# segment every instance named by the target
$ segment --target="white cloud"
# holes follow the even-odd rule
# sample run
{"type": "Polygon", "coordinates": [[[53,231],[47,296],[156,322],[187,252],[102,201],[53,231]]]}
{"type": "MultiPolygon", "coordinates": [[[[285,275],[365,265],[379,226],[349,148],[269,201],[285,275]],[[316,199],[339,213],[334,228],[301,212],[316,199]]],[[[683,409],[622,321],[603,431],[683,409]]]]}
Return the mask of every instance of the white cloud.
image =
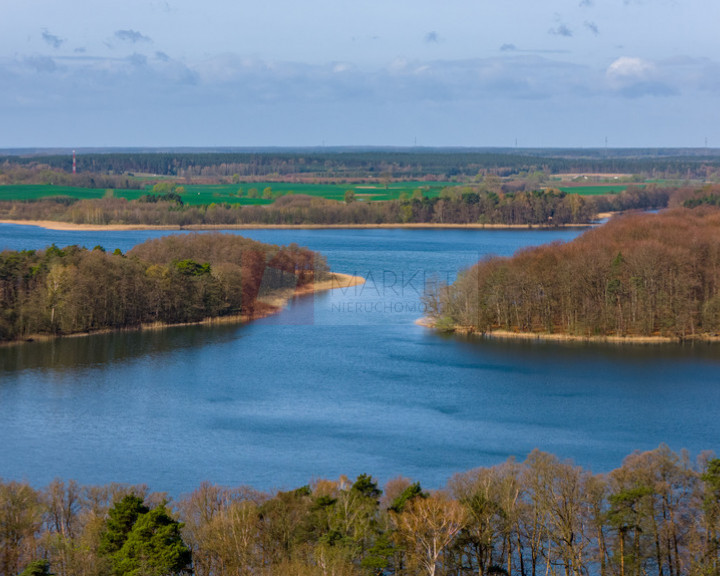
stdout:
{"type": "Polygon", "coordinates": [[[677,89],[667,80],[655,63],[640,58],[623,56],[618,58],[609,65],[606,71],[606,77],[610,88],[625,96],[634,98],[644,96],[668,96],[676,93],[677,89]]]}
{"type": "Polygon", "coordinates": [[[650,62],[640,58],[628,57],[623,56],[617,59],[608,66],[607,74],[610,79],[620,80],[631,79],[645,79],[654,72],[655,66],[650,62]]]}
{"type": "Polygon", "coordinates": [[[530,118],[528,110],[567,109],[568,114],[597,107],[604,110],[663,106],[658,96],[680,96],[707,100],[720,91],[720,63],[709,59],[679,58],[655,61],[631,56],[618,57],[603,68],[577,64],[562,55],[540,55],[517,49],[495,52],[496,57],[459,60],[433,60],[398,58],[381,66],[361,66],[349,60],[335,60],[320,65],[226,54],[211,56],[202,61],[182,62],[161,51],[113,58],[91,55],[37,55],[0,60],[0,84],[7,88],[0,95],[0,122],[19,122],[18,118],[61,117],[73,108],[103,118],[157,119],[158,129],[163,127],[158,119],[198,118],[219,117],[293,117],[293,111],[304,110],[317,123],[322,125],[325,111],[333,109],[338,117],[358,118],[358,111],[418,111],[421,123],[424,113],[433,110],[461,128],[460,111],[501,109],[530,118]]]}

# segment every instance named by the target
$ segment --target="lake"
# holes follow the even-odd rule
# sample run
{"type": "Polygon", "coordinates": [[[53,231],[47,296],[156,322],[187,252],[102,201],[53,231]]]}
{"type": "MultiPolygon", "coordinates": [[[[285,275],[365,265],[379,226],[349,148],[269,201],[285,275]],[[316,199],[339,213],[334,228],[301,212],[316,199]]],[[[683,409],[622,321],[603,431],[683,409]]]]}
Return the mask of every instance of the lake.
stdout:
{"type": "MultiPolygon", "coordinates": [[[[673,449],[717,450],[720,433],[720,347],[708,344],[643,346],[496,341],[439,335],[413,323],[423,314],[420,298],[426,281],[452,281],[458,271],[488,254],[509,255],[525,247],[574,238],[581,231],[392,229],[250,230],[237,233],[275,244],[298,243],[325,254],[333,270],[367,277],[367,284],[295,299],[283,313],[245,325],[197,326],[72,338],[0,348],[0,478],[28,480],[39,487],[58,477],[90,484],[115,482],[142,483],[175,496],[191,490],[204,480],[225,485],[247,484],[262,489],[298,487],[315,479],[369,473],[383,483],[396,475],[407,476],[429,488],[442,486],[453,473],[525,456],[536,447],[596,471],[609,471],[634,449],[652,449],[665,442],[673,449]]],[[[145,239],[171,233],[152,231],[102,232],[62,232],[15,225],[0,225],[0,249],[29,249],[76,244],[126,250],[145,239]]]]}

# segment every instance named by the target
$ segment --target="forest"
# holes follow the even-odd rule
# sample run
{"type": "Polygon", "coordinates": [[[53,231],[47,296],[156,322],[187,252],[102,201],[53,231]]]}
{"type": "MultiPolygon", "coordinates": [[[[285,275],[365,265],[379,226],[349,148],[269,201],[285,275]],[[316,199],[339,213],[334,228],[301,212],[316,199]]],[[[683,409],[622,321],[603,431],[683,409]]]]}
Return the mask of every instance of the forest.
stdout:
{"type": "Polygon", "coordinates": [[[569,243],[555,244],[524,250],[509,258],[488,258],[462,273],[453,285],[432,287],[426,298],[430,313],[439,327],[486,333],[499,329],[516,332],[565,334],[579,337],[612,336],[628,337],[661,336],[677,339],[712,338],[720,334],[720,210],[705,204],[693,209],[679,208],[652,214],[631,214],[615,217],[603,226],[590,230],[569,243]]]}
{"type": "Polygon", "coordinates": [[[364,473],[355,478],[319,479],[294,490],[263,492],[247,486],[225,487],[204,483],[173,502],[165,493],[149,492],[146,486],[119,485],[89,486],[57,479],[44,488],[35,488],[23,481],[0,481],[0,576],[54,575],[59,576],[163,576],[173,574],[194,574],[198,576],[471,576],[571,576],[720,575],[720,460],[705,452],[693,461],[685,451],[676,453],[663,444],[657,449],[629,454],[619,468],[600,475],[536,449],[521,462],[514,460],[453,475],[442,490],[424,490],[420,483],[400,476],[387,481],[382,491],[374,478],[364,473]]]}
{"type": "MultiPolygon", "coordinates": [[[[644,173],[653,178],[705,178],[720,171],[720,157],[715,150],[692,149],[536,149],[390,148],[312,148],[308,149],[220,150],[80,150],[77,159],[77,172],[116,175],[134,173],[185,178],[212,178],[238,176],[243,179],[278,177],[285,179],[321,178],[339,181],[386,177],[410,180],[425,179],[473,178],[480,172],[506,176],[541,169],[549,172],[644,173]]],[[[33,151],[17,151],[11,155],[0,156],[0,169],[15,165],[30,167],[39,165],[69,173],[72,167],[72,152],[68,150],[61,153],[27,153],[33,151]]]]}
{"type": "Polygon", "coordinates": [[[259,243],[236,235],[215,233],[177,235],[146,241],[124,254],[119,249],[108,253],[100,245],[91,250],[74,246],[59,248],[53,245],[41,251],[0,251],[0,342],[34,338],[40,335],[63,335],[108,329],[131,328],[153,323],[170,324],[197,322],[208,318],[231,317],[253,318],[276,310],[267,300],[278,293],[301,288],[327,275],[327,266],[323,257],[297,245],[281,247],[259,243]]]}

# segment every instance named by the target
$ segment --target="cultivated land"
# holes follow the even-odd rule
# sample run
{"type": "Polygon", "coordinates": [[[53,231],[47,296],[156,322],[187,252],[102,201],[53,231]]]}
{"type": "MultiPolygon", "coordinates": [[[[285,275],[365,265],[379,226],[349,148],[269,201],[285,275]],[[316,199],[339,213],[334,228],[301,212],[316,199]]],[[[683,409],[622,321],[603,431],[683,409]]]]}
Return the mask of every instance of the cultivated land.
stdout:
{"type": "Polygon", "coordinates": [[[565,226],[593,223],[597,213],[642,209],[657,209],[681,204],[705,186],[720,181],[720,154],[713,150],[650,149],[646,150],[602,150],[417,149],[342,148],[334,149],[278,149],[78,150],[76,174],[71,150],[43,150],[7,151],[0,159],[0,218],[15,221],[45,220],[97,226],[118,225],[179,227],[369,225],[565,226]],[[671,199],[679,189],[685,189],[678,199],[671,199]]]}
{"type": "MultiPolygon", "coordinates": [[[[376,201],[397,200],[404,194],[410,196],[419,189],[425,197],[431,198],[439,196],[442,190],[459,184],[450,182],[417,182],[394,182],[386,186],[382,184],[314,184],[283,182],[260,182],[229,184],[179,184],[184,190],[179,194],[184,204],[193,205],[206,205],[217,203],[248,205],[270,205],[277,197],[292,194],[300,194],[333,200],[344,201],[346,192],[350,189],[358,201],[376,201]],[[271,198],[261,198],[266,189],[270,189],[271,198]],[[256,195],[260,197],[253,198],[248,195],[256,195]]],[[[53,197],[64,196],[78,200],[87,199],[100,199],[111,193],[114,197],[136,200],[152,192],[152,185],[147,185],[141,190],[116,189],[83,188],[42,184],[16,184],[0,186],[0,201],[29,201],[53,197]]]]}

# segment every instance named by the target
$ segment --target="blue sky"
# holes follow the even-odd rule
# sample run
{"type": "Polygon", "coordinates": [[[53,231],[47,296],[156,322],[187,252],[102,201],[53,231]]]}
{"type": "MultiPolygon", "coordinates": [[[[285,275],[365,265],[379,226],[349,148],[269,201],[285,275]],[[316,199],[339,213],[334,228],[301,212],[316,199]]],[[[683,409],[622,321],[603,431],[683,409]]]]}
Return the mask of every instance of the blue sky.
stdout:
{"type": "Polygon", "coordinates": [[[321,0],[233,0],[3,0],[0,13],[0,147],[81,146],[269,146],[360,145],[437,146],[603,147],[658,146],[720,146],[720,33],[720,0],[705,0],[321,0]]]}

